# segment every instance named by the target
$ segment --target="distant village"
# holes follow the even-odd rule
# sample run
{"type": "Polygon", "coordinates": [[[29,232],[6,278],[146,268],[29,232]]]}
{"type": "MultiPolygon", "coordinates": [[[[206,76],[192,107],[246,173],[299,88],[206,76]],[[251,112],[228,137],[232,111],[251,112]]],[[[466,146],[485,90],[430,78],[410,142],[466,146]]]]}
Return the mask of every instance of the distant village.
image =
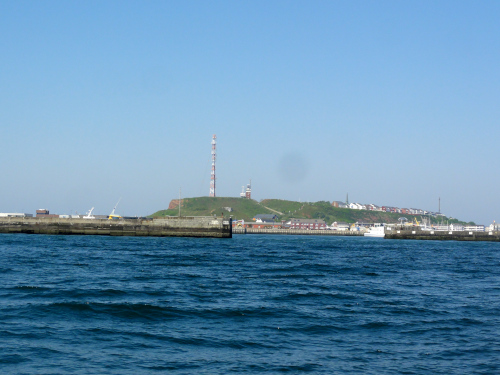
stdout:
{"type": "Polygon", "coordinates": [[[380,206],[372,204],[349,203],[338,201],[332,202],[332,206],[340,208],[345,208],[361,210],[376,211],[383,212],[404,214],[411,215],[425,215],[435,217],[442,216],[446,216],[438,212],[427,211],[422,209],[410,208],[402,208],[390,206],[380,206]]]}
{"type": "MultiPolygon", "coordinates": [[[[280,221],[278,215],[274,214],[260,214],[253,217],[251,222],[240,220],[233,221],[233,227],[238,228],[269,229],[273,228],[290,229],[317,230],[349,230],[373,227],[374,223],[357,222],[356,223],[334,222],[330,226],[323,219],[297,219],[293,218],[288,221],[280,221]]],[[[362,210],[402,214],[409,215],[423,215],[433,217],[445,217],[445,215],[439,212],[434,212],[416,208],[402,208],[391,206],[380,206],[373,204],[349,203],[347,195],[345,202],[339,201],[334,201],[330,204],[334,207],[357,210],[362,210]]],[[[239,197],[250,200],[252,191],[250,182],[247,186],[243,186],[239,197]]],[[[229,206],[225,209],[230,211],[229,206]]]]}
{"type": "Polygon", "coordinates": [[[233,221],[233,228],[266,229],[287,229],[310,230],[337,230],[341,231],[352,230],[362,230],[372,227],[377,224],[359,221],[354,223],[340,222],[334,222],[329,226],[323,219],[305,219],[293,218],[287,221],[281,221],[278,215],[274,214],[258,214],[253,217],[252,221],[238,220],[233,221]]]}
{"type": "MultiPolygon", "coordinates": [[[[258,214],[253,217],[252,221],[238,220],[233,220],[233,228],[238,229],[281,229],[304,230],[323,230],[346,231],[366,231],[376,226],[383,225],[382,223],[371,223],[359,221],[354,223],[340,222],[333,222],[330,226],[323,219],[303,219],[293,218],[287,221],[281,221],[278,215],[274,214],[258,214]]],[[[431,225],[435,230],[453,230],[485,231],[485,225],[475,225],[465,226],[461,224],[447,224],[445,225],[431,225]]],[[[414,221],[408,221],[403,217],[400,222],[401,225],[408,226],[417,226],[432,227],[426,218],[422,224],[415,217],[414,221]]],[[[488,230],[499,230],[499,224],[493,223],[488,230]]],[[[384,211],[388,213],[393,211],[384,211]]]]}
{"type": "MultiPolygon", "coordinates": [[[[266,229],[281,229],[314,230],[357,231],[366,231],[375,226],[383,224],[381,223],[371,223],[358,221],[354,223],[340,222],[334,222],[330,225],[321,219],[303,219],[293,218],[287,221],[280,221],[278,215],[274,214],[259,214],[254,216],[251,222],[246,222],[242,220],[233,221],[233,228],[266,229]]],[[[395,213],[405,215],[415,215],[414,221],[408,221],[406,217],[400,218],[400,225],[421,226],[432,227],[437,230],[456,230],[485,231],[485,225],[472,225],[466,226],[459,224],[453,224],[431,225],[429,217],[447,217],[440,212],[436,212],[415,208],[402,208],[391,206],[380,206],[373,204],[349,203],[347,195],[345,202],[339,201],[334,201],[331,203],[332,207],[356,210],[362,210],[378,212],[395,213]],[[417,219],[417,215],[424,219],[422,224],[417,219]]],[[[243,190],[239,197],[251,199],[251,186],[249,183],[246,189],[243,190]]],[[[498,230],[499,226],[495,222],[489,226],[489,230],[498,230]]]]}

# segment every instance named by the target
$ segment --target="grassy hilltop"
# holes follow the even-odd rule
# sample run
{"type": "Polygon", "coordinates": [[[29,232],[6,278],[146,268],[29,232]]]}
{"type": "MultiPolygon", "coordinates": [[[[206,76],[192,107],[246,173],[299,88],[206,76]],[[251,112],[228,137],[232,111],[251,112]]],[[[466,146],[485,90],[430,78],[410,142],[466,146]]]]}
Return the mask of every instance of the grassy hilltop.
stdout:
{"type": "MultiPolygon", "coordinates": [[[[219,216],[223,215],[227,217],[231,215],[233,219],[249,221],[257,214],[276,214],[280,220],[288,220],[292,218],[305,218],[324,219],[329,226],[333,221],[350,223],[359,222],[374,222],[397,223],[399,218],[406,217],[409,221],[413,221],[415,217],[420,221],[420,216],[362,210],[354,210],[343,208],[338,208],[331,206],[330,202],[323,201],[308,203],[274,199],[266,199],[259,202],[249,199],[230,197],[199,197],[182,199],[181,216],[219,216]],[[233,211],[229,212],[224,207],[231,207],[233,211]]],[[[178,200],[173,200],[170,205],[170,209],[157,211],[151,217],[178,216],[178,200]]],[[[458,220],[444,217],[438,219],[432,218],[433,223],[440,221],[452,223],[465,223],[458,220]]]]}

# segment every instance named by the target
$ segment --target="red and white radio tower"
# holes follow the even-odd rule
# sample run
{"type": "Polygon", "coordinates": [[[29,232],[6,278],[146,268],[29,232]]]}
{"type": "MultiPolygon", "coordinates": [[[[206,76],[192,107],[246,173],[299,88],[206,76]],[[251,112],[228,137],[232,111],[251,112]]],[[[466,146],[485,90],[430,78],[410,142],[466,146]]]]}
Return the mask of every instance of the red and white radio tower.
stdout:
{"type": "Polygon", "coordinates": [[[212,197],[216,197],[215,186],[216,179],[215,175],[215,171],[216,151],[216,135],[214,134],[212,138],[212,149],[211,153],[212,157],[211,178],[210,185],[210,192],[209,196],[212,197]]]}

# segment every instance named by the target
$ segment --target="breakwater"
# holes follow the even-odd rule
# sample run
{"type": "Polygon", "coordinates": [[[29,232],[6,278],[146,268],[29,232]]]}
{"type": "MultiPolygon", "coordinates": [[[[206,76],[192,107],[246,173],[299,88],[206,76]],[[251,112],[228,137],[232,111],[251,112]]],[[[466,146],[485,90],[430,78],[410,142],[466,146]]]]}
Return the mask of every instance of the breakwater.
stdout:
{"type": "Polygon", "coordinates": [[[488,231],[484,232],[474,231],[445,231],[423,230],[420,228],[417,227],[409,229],[387,228],[385,231],[385,239],[402,239],[425,240],[444,240],[467,241],[481,241],[500,242],[500,232],[496,231],[488,231]]]}
{"type": "Polygon", "coordinates": [[[318,235],[341,236],[363,236],[365,232],[357,231],[346,231],[324,230],[314,230],[292,229],[265,229],[243,228],[233,228],[233,234],[269,234],[292,235],[318,235]]]}
{"type": "Polygon", "coordinates": [[[211,217],[168,217],[151,219],[147,218],[110,220],[106,219],[40,218],[0,218],[0,233],[50,234],[59,235],[97,235],[120,236],[144,236],[165,237],[169,236],[182,237],[205,237],[232,238],[232,224],[230,219],[211,217]]]}

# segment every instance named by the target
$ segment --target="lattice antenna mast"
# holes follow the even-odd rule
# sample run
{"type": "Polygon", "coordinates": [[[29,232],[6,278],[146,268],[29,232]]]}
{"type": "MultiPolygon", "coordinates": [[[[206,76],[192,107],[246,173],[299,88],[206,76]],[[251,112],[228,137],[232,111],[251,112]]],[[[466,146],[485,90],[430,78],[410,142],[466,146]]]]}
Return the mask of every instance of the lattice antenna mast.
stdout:
{"type": "Polygon", "coordinates": [[[212,138],[212,143],[211,141],[212,147],[211,156],[212,162],[211,171],[210,192],[209,196],[211,197],[215,197],[216,195],[215,187],[216,187],[215,165],[216,161],[216,135],[214,134],[212,138]]]}

